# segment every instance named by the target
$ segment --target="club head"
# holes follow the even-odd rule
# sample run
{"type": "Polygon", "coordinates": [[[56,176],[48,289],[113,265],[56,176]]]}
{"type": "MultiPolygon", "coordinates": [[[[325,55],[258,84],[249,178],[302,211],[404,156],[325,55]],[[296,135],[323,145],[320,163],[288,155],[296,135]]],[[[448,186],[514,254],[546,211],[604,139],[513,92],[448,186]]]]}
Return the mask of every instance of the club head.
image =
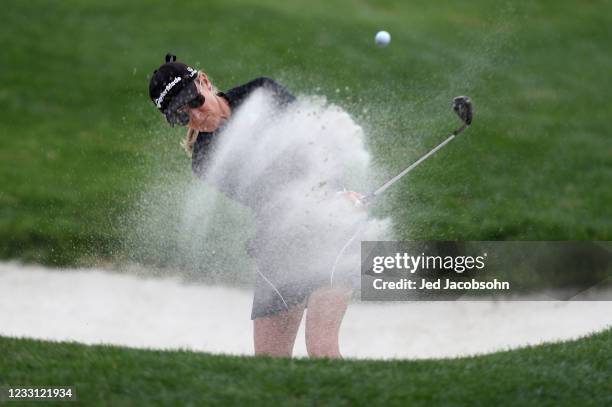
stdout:
{"type": "Polygon", "coordinates": [[[458,96],[453,99],[453,110],[467,126],[471,125],[472,119],[472,108],[471,99],[467,96],[458,96]]]}

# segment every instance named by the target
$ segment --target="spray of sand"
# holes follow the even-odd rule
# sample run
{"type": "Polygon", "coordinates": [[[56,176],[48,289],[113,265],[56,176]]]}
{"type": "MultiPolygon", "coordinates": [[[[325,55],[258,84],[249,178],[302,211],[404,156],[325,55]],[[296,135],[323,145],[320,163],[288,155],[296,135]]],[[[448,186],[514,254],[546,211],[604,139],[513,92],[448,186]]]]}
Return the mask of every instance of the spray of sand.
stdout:
{"type": "Polygon", "coordinates": [[[130,239],[132,252],[145,253],[146,260],[164,259],[160,263],[186,269],[210,281],[243,282],[253,266],[253,253],[273,269],[306,275],[318,274],[321,279],[328,279],[335,263],[339,278],[359,278],[359,239],[387,239],[390,230],[388,221],[368,219],[367,211],[356,208],[340,191],[347,189],[365,191],[371,186],[373,172],[370,156],[366,149],[364,131],[346,112],[337,106],[328,104],[324,98],[301,98],[286,108],[278,108],[269,92],[261,90],[253,93],[233,115],[227,126],[219,133],[214,152],[208,157],[203,177],[186,183],[158,183],[145,194],[135,216],[135,231],[130,239]],[[350,249],[337,260],[337,254],[358,229],[363,231],[350,249]]]}

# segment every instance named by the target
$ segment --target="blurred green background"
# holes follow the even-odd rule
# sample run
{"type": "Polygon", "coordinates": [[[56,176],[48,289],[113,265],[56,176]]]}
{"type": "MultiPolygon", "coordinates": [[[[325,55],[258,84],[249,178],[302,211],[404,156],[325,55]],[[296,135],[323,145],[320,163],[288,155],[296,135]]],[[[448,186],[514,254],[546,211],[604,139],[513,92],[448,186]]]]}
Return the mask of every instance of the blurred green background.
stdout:
{"type": "MultiPolygon", "coordinates": [[[[133,255],[134,241],[161,237],[132,234],[135,212],[142,218],[143,199],[154,196],[173,201],[191,180],[189,160],[178,146],[185,130],[169,129],[148,98],[148,76],[162,63],[165,53],[172,50],[181,60],[208,72],[218,87],[224,90],[263,75],[275,78],[297,94],[322,95],[349,111],[367,132],[368,146],[382,175],[392,175],[438,143],[459,123],[450,110],[451,97],[468,93],[475,103],[475,121],[471,129],[391,190],[374,214],[392,217],[397,239],[548,240],[612,240],[612,144],[609,130],[612,107],[608,93],[612,86],[612,4],[608,1],[474,1],[470,2],[386,1],[198,1],[180,2],[146,1],[50,1],[5,1],[0,32],[0,256],[57,265],[132,260],[163,264],[163,256],[133,255]],[[381,28],[390,32],[393,40],[388,48],[376,48],[373,35],[381,28]]],[[[237,207],[231,209],[235,240],[239,242],[248,214],[237,207]]],[[[153,211],[149,217],[168,215],[153,211]]]]}

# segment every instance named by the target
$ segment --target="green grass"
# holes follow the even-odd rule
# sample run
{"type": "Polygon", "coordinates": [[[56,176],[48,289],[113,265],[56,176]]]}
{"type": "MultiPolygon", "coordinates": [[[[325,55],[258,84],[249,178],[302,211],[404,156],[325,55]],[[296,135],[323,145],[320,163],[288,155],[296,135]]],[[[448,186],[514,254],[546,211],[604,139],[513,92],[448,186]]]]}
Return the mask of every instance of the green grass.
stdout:
{"type": "Polygon", "coordinates": [[[550,344],[481,356],[444,360],[400,361],[345,361],[301,359],[276,359],[256,357],[232,357],[182,351],[150,351],[107,346],[88,346],[72,343],[57,343],[0,337],[0,385],[38,386],[63,385],[76,386],[78,405],[107,405],[138,406],[171,405],[176,406],[199,405],[328,405],[365,406],[377,405],[418,406],[603,406],[612,404],[612,329],[579,340],[550,344]]]}
{"type": "Polygon", "coordinates": [[[3,22],[0,26],[0,182],[0,256],[59,265],[126,256],[126,222],[142,195],[165,174],[162,185],[183,185],[190,179],[189,164],[177,145],[183,131],[169,130],[147,97],[148,77],[170,49],[184,60],[206,70],[220,88],[227,88],[261,75],[275,77],[298,94],[322,94],[349,110],[368,131],[368,144],[383,174],[392,174],[442,140],[445,133],[457,124],[448,107],[451,96],[468,93],[475,100],[475,124],[467,133],[392,190],[377,214],[392,216],[398,239],[531,239],[612,239],[612,149],[609,137],[611,75],[612,5],[605,1],[574,2],[568,1],[507,2],[478,0],[465,4],[449,1],[342,1],[288,2],[244,0],[236,1],[188,1],[175,5],[160,1],[11,1],[3,5],[3,22]],[[385,28],[394,36],[391,46],[383,50],[373,46],[373,34],[385,28]]]}
{"type": "MultiPolygon", "coordinates": [[[[166,266],[175,247],[144,230],[131,232],[145,196],[174,202],[191,178],[188,161],[177,145],[184,132],[167,128],[147,97],[148,77],[168,51],[208,72],[222,90],[262,75],[276,78],[298,94],[321,94],[348,110],[367,131],[369,147],[382,174],[392,174],[438,143],[457,122],[448,109],[451,96],[468,93],[475,102],[475,126],[393,189],[375,213],[392,216],[398,239],[553,240],[612,240],[612,147],[609,136],[612,53],[612,4],[607,1],[469,1],[335,1],[283,2],[270,0],[186,1],[177,4],[160,1],[58,1],[32,0],[3,3],[0,34],[0,256],[55,265],[135,260],[166,266]],[[381,28],[392,32],[392,45],[384,50],[373,46],[373,34],[381,28]]],[[[35,385],[76,385],[80,404],[127,405],[277,404],[310,405],[612,405],[612,331],[581,340],[484,356],[443,361],[375,362],[241,358],[182,352],[161,352],[0,338],[0,384],[35,385]]],[[[218,244],[241,246],[249,216],[234,205],[230,224],[223,218],[212,230],[222,228],[227,240],[218,244]]],[[[171,235],[176,214],[164,212],[164,207],[147,214],[171,235]]]]}

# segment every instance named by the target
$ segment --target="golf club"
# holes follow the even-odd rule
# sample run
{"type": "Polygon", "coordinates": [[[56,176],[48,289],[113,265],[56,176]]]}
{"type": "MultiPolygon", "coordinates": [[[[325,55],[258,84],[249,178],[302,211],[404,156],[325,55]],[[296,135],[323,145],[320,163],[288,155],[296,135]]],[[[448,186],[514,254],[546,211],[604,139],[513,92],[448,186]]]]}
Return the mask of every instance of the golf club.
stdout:
{"type": "MultiPolygon", "coordinates": [[[[460,118],[462,122],[462,126],[454,130],[446,139],[401,172],[383,184],[373,192],[366,195],[361,201],[367,204],[371,203],[374,199],[424,161],[447,144],[471,125],[473,114],[471,100],[468,96],[458,96],[453,99],[452,109],[460,118]]],[[[355,231],[340,250],[337,255],[330,273],[330,286],[333,287],[334,274],[339,260],[347,249],[359,235],[366,225],[363,221],[358,223],[355,231]]]]}
{"type": "Polygon", "coordinates": [[[383,193],[387,189],[415,168],[420,164],[447,144],[471,125],[473,114],[471,99],[467,96],[458,96],[453,99],[453,111],[459,116],[462,121],[462,126],[454,130],[446,139],[401,172],[383,184],[374,191],[366,195],[363,200],[367,203],[371,202],[376,197],[383,193]]]}

